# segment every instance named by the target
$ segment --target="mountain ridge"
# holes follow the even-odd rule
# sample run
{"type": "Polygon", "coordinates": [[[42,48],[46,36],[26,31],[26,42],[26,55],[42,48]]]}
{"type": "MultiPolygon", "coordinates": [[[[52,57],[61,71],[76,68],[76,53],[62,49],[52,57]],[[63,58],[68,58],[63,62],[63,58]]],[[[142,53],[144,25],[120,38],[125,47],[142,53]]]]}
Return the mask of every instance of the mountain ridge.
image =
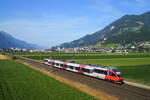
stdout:
{"type": "Polygon", "coordinates": [[[145,28],[150,28],[150,11],[139,15],[125,15],[115,21],[111,23],[107,26],[101,30],[98,31],[92,34],[88,35],[87,35],[76,40],[72,41],[68,43],[64,43],[58,46],[55,47],[68,48],[74,47],[87,46],[94,45],[99,42],[103,41],[105,39],[109,39],[107,38],[111,39],[111,37],[117,35],[122,34],[135,33],[140,31],[141,29],[147,27],[145,28]]]}
{"type": "Polygon", "coordinates": [[[38,49],[43,47],[34,44],[28,43],[24,41],[14,38],[13,36],[8,33],[4,31],[0,31],[0,48],[14,48],[29,49],[38,49]]]}

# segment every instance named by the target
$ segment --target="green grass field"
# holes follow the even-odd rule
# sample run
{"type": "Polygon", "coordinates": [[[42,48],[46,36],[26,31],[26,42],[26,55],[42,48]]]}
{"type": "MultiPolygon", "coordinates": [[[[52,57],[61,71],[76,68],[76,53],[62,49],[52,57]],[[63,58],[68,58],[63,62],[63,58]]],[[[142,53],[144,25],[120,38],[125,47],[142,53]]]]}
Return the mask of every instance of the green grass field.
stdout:
{"type": "Polygon", "coordinates": [[[124,74],[124,76],[127,80],[140,83],[147,85],[149,85],[150,87],[150,64],[145,64],[147,65],[143,65],[129,66],[118,66],[118,67],[124,74]]]}
{"type": "Polygon", "coordinates": [[[32,55],[23,55],[21,56],[25,57],[38,60],[43,60],[45,58],[50,58],[62,60],[66,60],[77,59],[84,59],[82,60],[87,59],[112,59],[127,58],[150,58],[150,54],[144,54],[146,53],[139,54],[141,53],[137,54],[119,54],[113,53],[115,54],[111,53],[113,54],[103,54],[93,53],[95,54],[91,53],[92,54],[88,53],[89,54],[85,53],[86,54],[81,53],[75,54],[71,53],[67,53],[61,54],[63,53],[59,54],[60,53],[56,54],[55,53],[53,54],[47,55],[43,54],[39,55],[40,54],[32,55]]]}
{"type": "Polygon", "coordinates": [[[150,73],[150,53],[138,53],[120,54],[115,53],[107,54],[89,53],[77,53],[75,54],[71,53],[65,54],[67,53],[62,54],[64,53],[59,54],[58,52],[58,54],[44,55],[41,54],[40,56],[34,55],[26,55],[28,56],[22,55],[25,57],[32,59],[39,60],[43,60],[45,58],[50,58],[51,55],[53,55],[52,57],[53,59],[66,60],[74,61],[79,63],[88,64],[97,64],[107,66],[115,66],[121,70],[124,74],[125,79],[128,80],[136,82],[141,83],[148,85],[150,85],[150,77],[149,79],[150,73]]]}
{"type": "Polygon", "coordinates": [[[30,55],[35,56],[39,55],[42,56],[86,56],[84,55],[88,56],[86,55],[93,56],[104,55],[102,56],[112,55],[110,56],[114,55],[116,56],[117,55],[122,55],[120,56],[125,55],[131,56],[129,55],[134,56],[149,56],[150,58],[150,53],[106,53],[92,52],[94,53],[86,52],[82,52],[72,53],[58,52],[12,52],[11,51],[7,52],[7,53],[15,55],[20,55],[25,56],[23,55],[27,56],[26,55],[32,56],[30,55]]]}
{"type": "Polygon", "coordinates": [[[138,65],[136,66],[141,65],[146,65],[150,64],[150,58],[116,58],[118,59],[115,58],[113,59],[75,59],[74,61],[79,63],[90,64],[97,64],[105,66],[118,66],[116,67],[121,66],[134,66],[138,65]]]}
{"type": "Polygon", "coordinates": [[[95,100],[94,98],[65,84],[55,80],[56,79],[51,78],[46,75],[43,74],[28,67],[13,60],[0,60],[0,100],[95,100]]]}

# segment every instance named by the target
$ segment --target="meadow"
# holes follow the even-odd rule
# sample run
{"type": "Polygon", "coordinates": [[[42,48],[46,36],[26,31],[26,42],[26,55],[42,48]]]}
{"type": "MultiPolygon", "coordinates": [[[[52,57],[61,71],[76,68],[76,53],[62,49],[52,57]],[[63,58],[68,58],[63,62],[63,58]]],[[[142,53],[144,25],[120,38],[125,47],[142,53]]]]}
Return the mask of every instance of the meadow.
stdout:
{"type": "Polygon", "coordinates": [[[16,61],[12,60],[0,60],[0,100],[96,100],[91,96],[86,94],[80,91],[56,80],[55,79],[48,76],[30,68],[16,61]]]}
{"type": "Polygon", "coordinates": [[[53,54],[47,55],[43,54],[39,55],[38,56],[34,54],[35,55],[29,54],[31,55],[21,55],[24,57],[41,61],[45,58],[51,58],[61,60],[74,61],[78,63],[87,64],[97,64],[105,66],[114,66],[116,67],[124,73],[123,77],[127,80],[144,84],[149,85],[150,85],[150,77],[149,79],[150,73],[150,53],[137,53],[121,54],[113,53],[107,54],[101,53],[103,54],[97,53],[55,53],[53,54]]]}

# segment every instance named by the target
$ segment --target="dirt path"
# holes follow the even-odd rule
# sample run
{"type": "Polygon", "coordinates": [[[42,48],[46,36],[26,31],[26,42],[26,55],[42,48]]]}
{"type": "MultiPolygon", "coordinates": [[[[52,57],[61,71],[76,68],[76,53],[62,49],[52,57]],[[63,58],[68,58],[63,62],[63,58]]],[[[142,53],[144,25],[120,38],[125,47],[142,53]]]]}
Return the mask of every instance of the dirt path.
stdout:
{"type": "Polygon", "coordinates": [[[8,58],[4,55],[1,55],[0,53],[0,60],[2,59],[6,59],[8,58]]]}

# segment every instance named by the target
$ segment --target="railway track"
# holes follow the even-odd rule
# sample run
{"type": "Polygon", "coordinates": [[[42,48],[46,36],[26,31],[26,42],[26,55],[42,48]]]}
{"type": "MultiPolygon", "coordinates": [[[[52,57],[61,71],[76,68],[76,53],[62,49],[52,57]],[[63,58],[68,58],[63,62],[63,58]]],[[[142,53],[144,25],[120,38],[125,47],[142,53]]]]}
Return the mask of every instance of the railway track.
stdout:
{"type": "Polygon", "coordinates": [[[95,89],[104,91],[105,92],[113,96],[115,96],[121,99],[122,100],[150,100],[150,90],[136,87],[125,84],[122,85],[110,83],[102,80],[91,77],[76,73],[64,70],[63,70],[46,65],[42,64],[42,63],[30,60],[25,58],[19,57],[17,57],[18,60],[28,63],[35,66],[39,68],[43,68],[48,71],[65,78],[73,80],[79,82],[88,86],[95,89]]]}

